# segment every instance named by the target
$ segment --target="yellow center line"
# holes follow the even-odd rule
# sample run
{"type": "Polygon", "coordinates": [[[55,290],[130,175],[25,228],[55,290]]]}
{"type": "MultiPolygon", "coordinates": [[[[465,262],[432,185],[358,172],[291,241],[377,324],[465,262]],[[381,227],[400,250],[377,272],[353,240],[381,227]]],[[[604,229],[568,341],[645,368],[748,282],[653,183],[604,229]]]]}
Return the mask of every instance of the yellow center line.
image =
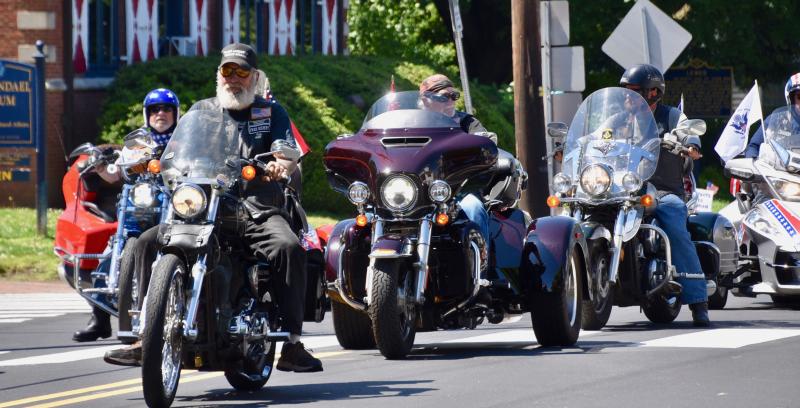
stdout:
{"type": "MultiPolygon", "coordinates": [[[[67,397],[126,386],[135,384],[136,386],[109,391],[51,402],[33,406],[37,408],[56,407],[82,402],[135,392],[142,390],[141,383],[141,378],[136,378],[107,384],[94,386],[73,390],[21,399],[4,403],[0,403],[0,408],[12,407],[22,405],[48,400],[67,397]]],[[[184,377],[184,375],[197,373],[197,370],[192,369],[190,370],[182,370],[180,383],[187,383],[222,376],[224,372],[212,372],[194,376],[184,377]]],[[[341,351],[322,352],[313,354],[318,358],[326,358],[349,353],[349,351],[341,351]]],[[[276,353],[276,359],[280,358],[280,353],[276,353]]]]}

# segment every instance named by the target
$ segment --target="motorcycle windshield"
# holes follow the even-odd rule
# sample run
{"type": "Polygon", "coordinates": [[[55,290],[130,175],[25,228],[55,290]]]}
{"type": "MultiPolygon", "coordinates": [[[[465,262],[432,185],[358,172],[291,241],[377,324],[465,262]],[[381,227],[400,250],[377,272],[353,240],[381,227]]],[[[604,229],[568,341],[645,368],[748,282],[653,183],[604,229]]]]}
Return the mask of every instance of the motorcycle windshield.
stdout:
{"type": "MultiPolygon", "coordinates": [[[[576,196],[586,196],[581,187],[581,173],[591,165],[599,165],[609,172],[611,183],[604,195],[609,196],[628,194],[622,187],[622,178],[629,173],[634,173],[643,182],[653,175],[657,163],[660,146],[657,127],[653,115],[646,102],[637,92],[624,88],[614,87],[597,90],[587,97],[580,106],[572,121],[565,141],[562,171],[576,187],[576,196]]],[[[586,176],[597,175],[597,172],[589,172],[586,176]]]]}
{"type": "Polygon", "coordinates": [[[769,115],[765,121],[765,130],[764,139],[774,150],[780,164],[787,168],[791,166],[796,168],[800,168],[800,122],[800,115],[790,106],[785,106],[775,110],[769,115]]]}
{"type": "Polygon", "coordinates": [[[430,100],[426,98],[421,98],[417,91],[405,91],[388,93],[379,99],[372,105],[363,122],[361,129],[433,128],[452,128],[460,126],[454,118],[441,113],[435,110],[443,107],[445,103],[430,100]]]}
{"type": "Polygon", "coordinates": [[[222,112],[216,111],[194,110],[182,116],[161,158],[161,173],[165,184],[174,187],[177,181],[188,179],[202,179],[217,180],[227,183],[236,178],[241,170],[238,164],[239,149],[238,125],[234,120],[222,112]]]}

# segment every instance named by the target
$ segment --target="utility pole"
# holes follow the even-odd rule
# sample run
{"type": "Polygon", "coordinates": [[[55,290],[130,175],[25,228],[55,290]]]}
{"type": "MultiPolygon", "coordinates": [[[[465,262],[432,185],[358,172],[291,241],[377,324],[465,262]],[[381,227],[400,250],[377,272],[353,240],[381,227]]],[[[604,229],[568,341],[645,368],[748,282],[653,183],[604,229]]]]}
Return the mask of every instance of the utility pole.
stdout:
{"type": "Polygon", "coordinates": [[[549,212],[544,199],[549,195],[547,163],[542,158],[546,153],[543,110],[539,23],[540,0],[511,0],[512,60],[515,110],[514,114],[516,147],[517,156],[529,175],[528,188],[522,194],[520,206],[534,217],[548,216],[549,212]]]}

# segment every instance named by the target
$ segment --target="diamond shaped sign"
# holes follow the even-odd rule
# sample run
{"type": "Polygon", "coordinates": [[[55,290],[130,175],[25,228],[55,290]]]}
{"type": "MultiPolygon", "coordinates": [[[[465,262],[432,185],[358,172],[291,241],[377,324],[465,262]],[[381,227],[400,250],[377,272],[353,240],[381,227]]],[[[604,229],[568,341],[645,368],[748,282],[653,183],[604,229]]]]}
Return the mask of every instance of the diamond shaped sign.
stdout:
{"type": "Polygon", "coordinates": [[[674,62],[691,40],[692,35],[678,24],[670,17],[647,0],[639,0],[632,8],[602,46],[602,50],[616,62],[626,69],[635,64],[648,63],[665,72],[674,62]]]}

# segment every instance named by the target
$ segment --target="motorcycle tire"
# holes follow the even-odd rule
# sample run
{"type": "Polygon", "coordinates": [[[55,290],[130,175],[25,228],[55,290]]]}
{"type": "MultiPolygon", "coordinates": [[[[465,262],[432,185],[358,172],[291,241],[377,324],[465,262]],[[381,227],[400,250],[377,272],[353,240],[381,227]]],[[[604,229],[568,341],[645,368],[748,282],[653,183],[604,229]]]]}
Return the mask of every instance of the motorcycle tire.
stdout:
{"type": "MultiPolygon", "coordinates": [[[[131,317],[128,313],[132,306],[138,307],[138,298],[140,289],[138,277],[136,275],[134,249],[138,240],[138,237],[128,237],[125,243],[120,261],[118,283],[119,281],[118,308],[118,332],[128,332],[132,330],[132,321],[131,317]]],[[[119,340],[125,344],[130,344],[135,343],[136,339],[126,337],[119,340]]]]}
{"type": "Polygon", "coordinates": [[[375,347],[375,342],[370,317],[365,313],[355,309],[346,304],[332,300],[331,305],[333,316],[333,324],[336,337],[339,343],[342,348],[354,350],[371,349],[375,347]]]}
{"type": "Polygon", "coordinates": [[[775,295],[770,295],[772,302],[777,306],[782,306],[793,307],[800,306],[800,296],[775,295]]]}
{"type": "Polygon", "coordinates": [[[324,273],[324,266],[318,262],[309,260],[307,264],[307,279],[305,300],[304,313],[304,321],[309,322],[323,322],[328,303],[326,292],[324,273]]]}
{"type": "Polygon", "coordinates": [[[531,315],[533,330],[538,343],[544,347],[571,347],[577,342],[582,323],[582,297],[580,289],[583,288],[583,278],[585,274],[585,269],[578,249],[574,246],[570,251],[564,270],[565,274],[564,281],[557,284],[558,291],[549,293],[536,293],[532,295],[531,304],[531,315]]]}
{"type": "Polygon", "coordinates": [[[658,296],[658,298],[649,303],[643,305],[642,308],[646,317],[653,323],[664,324],[673,322],[677,317],[680,312],[682,304],[679,298],[675,298],[674,303],[670,304],[668,300],[662,296],[658,296]]]}
{"type": "Polygon", "coordinates": [[[588,279],[586,288],[590,291],[592,296],[586,296],[582,304],[582,329],[587,330],[600,330],[605,326],[610,318],[614,300],[614,289],[608,279],[608,269],[610,262],[610,254],[608,251],[608,244],[604,241],[593,245],[590,251],[589,264],[596,268],[595,275],[601,279],[600,283],[594,283],[588,279]]]}
{"type": "Polygon", "coordinates": [[[148,291],[146,310],[146,324],[142,334],[142,384],[145,401],[149,407],[169,407],[174,399],[180,378],[182,359],[183,337],[180,330],[186,307],[186,292],[183,286],[187,270],[181,259],[172,254],[166,254],[158,261],[153,270],[148,291]],[[164,355],[165,351],[171,352],[169,356],[164,355]],[[165,338],[171,340],[166,345],[165,338]]]}
{"type": "Polygon", "coordinates": [[[244,351],[244,356],[238,361],[225,369],[224,374],[226,379],[233,388],[239,391],[256,391],[262,388],[269,379],[272,374],[276,351],[276,341],[259,340],[248,344],[248,350],[244,351]]]}
{"type": "Polygon", "coordinates": [[[716,291],[712,295],[708,297],[708,308],[714,310],[723,310],[727,302],[729,289],[728,288],[722,287],[718,285],[716,291]]]}
{"type": "Polygon", "coordinates": [[[401,275],[400,268],[404,261],[396,259],[375,259],[373,267],[372,302],[369,307],[368,311],[372,325],[375,342],[382,355],[387,359],[401,359],[406,357],[413,346],[416,330],[416,305],[409,299],[414,288],[411,269],[407,268],[401,275]],[[400,305],[400,299],[406,300],[400,305]]]}

